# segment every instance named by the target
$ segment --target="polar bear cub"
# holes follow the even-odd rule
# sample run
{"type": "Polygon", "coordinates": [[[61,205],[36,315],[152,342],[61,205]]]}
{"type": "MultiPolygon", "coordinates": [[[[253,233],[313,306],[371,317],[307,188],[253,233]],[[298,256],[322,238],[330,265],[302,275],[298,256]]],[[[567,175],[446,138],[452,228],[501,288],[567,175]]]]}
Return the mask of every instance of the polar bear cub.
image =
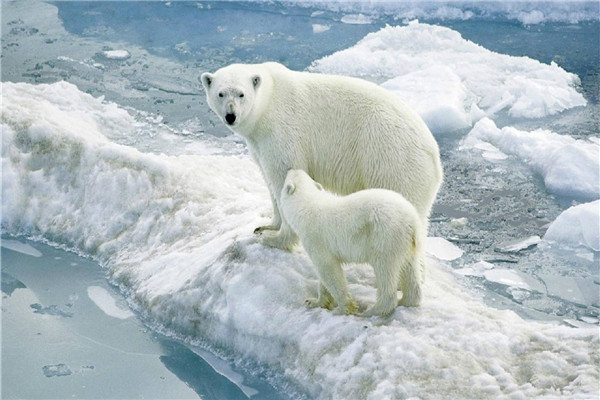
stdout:
{"type": "Polygon", "coordinates": [[[383,189],[365,189],[346,196],[339,196],[325,190],[302,170],[290,170],[287,174],[281,194],[281,205],[284,216],[299,237],[307,253],[315,265],[320,282],[318,299],[306,299],[308,307],[332,308],[337,303],[336,314],[352,314],[358,309],[349,292],[345,276],[341,267],[343,263],[368,263],[374,268],[377,291],[377,302],[364,312],[363,316],[386,315],[392,313],[397,305],[418,306],[421,300],[421,271],[424,260],[423,252],[424,230],[420,216],[413,205],[397,192],[383,189]],[[397,301],[397,287],[402,289],[402,300],[397,301]]]}

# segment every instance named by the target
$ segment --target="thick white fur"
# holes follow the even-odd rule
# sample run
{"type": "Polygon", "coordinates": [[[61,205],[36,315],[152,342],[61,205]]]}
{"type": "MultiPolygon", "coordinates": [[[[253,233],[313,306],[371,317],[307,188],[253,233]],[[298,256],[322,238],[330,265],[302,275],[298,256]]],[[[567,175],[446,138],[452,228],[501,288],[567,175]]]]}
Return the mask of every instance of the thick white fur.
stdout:
{"type": "Polygon", "coordinates": [[[425,236],[421,219],[416,210],[403,196],[393,191],[381,189],[367,189],[345,196],[338,196],[325,190],[302,170],[290,170],[281,193],[281,207],[284,217],[299,236],[306,251],[315,265],[320,281],[319,298],[306,300],[308,306],[330,308],[336,303],[337,307],[334,311],[341,314],[351,314],[358,309],[348,290],[346,279],[341,267],[342,263],[369,263],[374,268],[377,291],[377,302],[362,315],[369,316],[391,314],[398,304],[406,306],[418,306],[421,300],[421,265],[424,261],[423,244],[425,236]],[[397,287],[401,288],[403,295],[401,301],[397,301],[397,287]]]}
{"type": "Polygon", "coordinates": [[[375,84],[356,78],[291,71],[276,62],[255,65],[235,64],[222,68],[213,74],[204,73],[201,79],[206,91],[209,106],[221,117],[231,130],[245,138],[251,154],[260,167],[270,190],[275,215],[270,225],[257,228],[255,232],[262,232],[262,243],[273,247],[288,249],[297,241],[297,237],[281,213],[280,194],[288,169],[302,169],[332,192],[343,195],[369,188],[383,188],[398,192],[411,202],[419,214],[425,230],[432,205],[442,180],[442,171],[437,143],[420,117],[395,96],[375,84]],[[225,118],[227,114],[234,114],[236,118],[234,124],[227,124],[225,118]]]}

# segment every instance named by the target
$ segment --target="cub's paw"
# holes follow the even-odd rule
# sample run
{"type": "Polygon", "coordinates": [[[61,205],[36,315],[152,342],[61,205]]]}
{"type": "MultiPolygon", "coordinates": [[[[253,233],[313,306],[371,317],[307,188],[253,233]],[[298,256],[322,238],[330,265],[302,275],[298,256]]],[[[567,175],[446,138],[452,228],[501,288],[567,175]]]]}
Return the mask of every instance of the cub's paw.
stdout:
{"type": "Polygon", "coordinates": [[[358,306],[354,300],[351,300],[345,304],[337,307],[333,310],[333,314],[338,315],[350,315],[355,314],[358,309],[358,306]]]}
{"type": "Polygon", "coordinates": [[[333,305],[331,301],[315,298],[309,298],[305,299],[304,304],[309,308],[319,308],[332,309],[333,305]]]}
{"type": "Polygon", "coordinates": [[[363,312],[360,316],[365,317],[371,317],[375,316],[382,317],[386,317],[392,314],[395,310],[395,305],[376,304],[363,312]]]}

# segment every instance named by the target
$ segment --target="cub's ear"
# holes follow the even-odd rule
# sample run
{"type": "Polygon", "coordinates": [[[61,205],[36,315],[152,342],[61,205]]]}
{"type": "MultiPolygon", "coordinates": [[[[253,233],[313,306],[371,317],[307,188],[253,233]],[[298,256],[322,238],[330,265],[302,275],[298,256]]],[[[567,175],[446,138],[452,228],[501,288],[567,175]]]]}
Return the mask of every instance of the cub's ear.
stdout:
{"type": "Polygon", "coordinates": [[[296,188],[294,184],[292,183],[288,183],[285,187],[285,192],[289,195],[293,194],[294,193],[296,188]]]}
{"type": "Polygon", "coordinates": [[[320,183],[316,182],[315,181],[315,185],[319,191],[323,191],[324,189],[322,185],[320,183]]]}
{"type": "Polygon", "coordinates": [[[256,89],[260,86],[261,82],[261,77],[258,75],[256,75],[252,77],[253,88],[254,87],[256,89]]]}
{"type": "Polygon", "coordinates": [[[206,91],[207,90],[210,88],[210,87],[213,81],[213,75],[207,72],[206,72],[201,75],[201,81],[206,91]]]}

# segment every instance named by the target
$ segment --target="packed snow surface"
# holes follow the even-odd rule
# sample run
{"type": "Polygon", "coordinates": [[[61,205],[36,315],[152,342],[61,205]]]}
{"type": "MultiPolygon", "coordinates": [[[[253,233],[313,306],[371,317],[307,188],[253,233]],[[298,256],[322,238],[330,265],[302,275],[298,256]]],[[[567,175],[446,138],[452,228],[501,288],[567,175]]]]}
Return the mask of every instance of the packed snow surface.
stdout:
{"type": "Polygon", "coordinates": [[[576,246],[583,246],[597,252],[600,251],[600,199],[592,202],[577,205],[573,206],[561,213],[549,227],[544,236],[544,240],[564,245],[576,246]]]}
{"type": "Polygon", "coordinates": [[[496,53],[465,39],[456,31],[443,27],[411,21],[407,26],[388,26],[367,35],[354,46],[317,60],[311,66],[311,71],[356,76],[375,81],[398,95],[420,114],[433,132],[445,132],[468,127],[484,116],[489,116],[505,109],[512,118],[537,118],[555,114],[573,107],[586,105],[586,100],[576,89],[580,79],[575,75],[567,72],[554,63],[547,65],[527,57],[517,57],[496,53]]]}
{"type": "MultiPolygon", "coordinates": [[[[200,338],[235,355],[262,363],[296,385],[311,398],[345,399],[422,398],[567,398],[590,398],[598,394],[598,330],[566,327],[525,321],[512,312],[494,309],[471,297],[445,264],[430,259],[423,305],[417,308],[400,308],[388,319],[335,316],[325,310],[306,310],[302,300],[317,293],[317,279],[309,259],[301,249],[289,253],[263,247],[251,236],[253,228],[270,220],[270,199],[259,170],[247,155],[214,154],[170,156],[145,153],[109,140],[134,127],[136,123],[122,108],[85,94],[69,83],[47,84],[3,83],[2,140],[3,228],[14,234],[39,235],[82,251],[98,259],[141,310],[167,328],[192,338],[200,338]]],[[[355,264],[346,271],[352,292],[363,305],[374,301],[372,268],[355,264]]]]}
{"type": "Polygon", "coordinates": [[[472,130],[463,141],[462,148],[477,148],[483,142],[491,144],[505,154],[514,156],[529,165],[543,177],[545,185],[550,192],[568,197],[592,200],[600,198],[600,145],[597,140],[578,140],[566,135],[561,135],[545,130],[537,130],[529,132],[523,131],[510,127],[498,128],[490,118],[484,118],[476,124],[472,130]]]}

